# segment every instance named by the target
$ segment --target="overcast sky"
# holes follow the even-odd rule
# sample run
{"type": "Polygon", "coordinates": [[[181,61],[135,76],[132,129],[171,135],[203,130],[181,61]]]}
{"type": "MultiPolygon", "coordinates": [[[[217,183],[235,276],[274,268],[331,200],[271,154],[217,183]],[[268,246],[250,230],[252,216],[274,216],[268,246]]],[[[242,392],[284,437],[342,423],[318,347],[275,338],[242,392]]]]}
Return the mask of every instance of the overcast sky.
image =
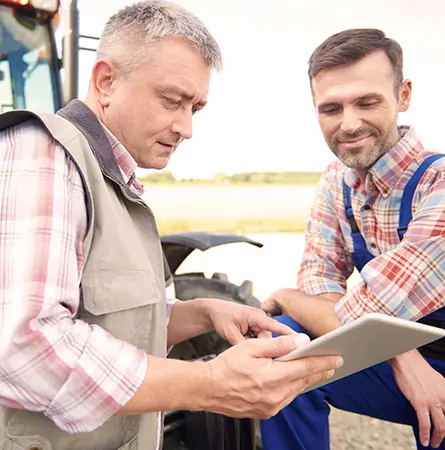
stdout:
{"type": "MultiPolygon", "coordinates": [[[[443,139],[445,94],[443,78],[445,71],[445,1],[438,0],[177,0],[200,17],[220,44],[224,59],[223,73],[213,76],[208,107],[196,116],[193,139],[180,145],[168,168],[178,177],[211,177],[217,172],[233,173],[245,171],[321,171],[333,158],[320,133],[313,109],[306,72],[308,59],[313,50],[329,35],[347,28],[370,27],[380,28],[402,45],[405,55],[405,77],[413,80],[413,98],[410,110],[399,117],[399,123],[414,125],[425,144],[445,151],[443,139]]],[[[99,35],[109,15],[130,2],[123,0],[79,0],[81,33],[99,35]]],[[[81,58],[81,99],[86,91],[93,56],[83,54],[81,58]]]]}

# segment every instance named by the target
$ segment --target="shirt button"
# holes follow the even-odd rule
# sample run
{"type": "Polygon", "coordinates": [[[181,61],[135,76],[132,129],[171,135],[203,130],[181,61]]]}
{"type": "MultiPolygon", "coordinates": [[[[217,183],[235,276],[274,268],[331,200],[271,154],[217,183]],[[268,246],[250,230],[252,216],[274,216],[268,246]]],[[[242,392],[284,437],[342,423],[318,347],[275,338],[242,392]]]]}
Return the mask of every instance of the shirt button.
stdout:
{"type": "Polygon", "coordinates": [[[371,210],[371,206],[367,204],[365,204],[363,208],[366,210],[371,210]]]}
{"type": "Polygon", "coordinates": [[[370,244],[371,248],[376,249],[377,247],[377,245],[373,242],[370,244]]]}

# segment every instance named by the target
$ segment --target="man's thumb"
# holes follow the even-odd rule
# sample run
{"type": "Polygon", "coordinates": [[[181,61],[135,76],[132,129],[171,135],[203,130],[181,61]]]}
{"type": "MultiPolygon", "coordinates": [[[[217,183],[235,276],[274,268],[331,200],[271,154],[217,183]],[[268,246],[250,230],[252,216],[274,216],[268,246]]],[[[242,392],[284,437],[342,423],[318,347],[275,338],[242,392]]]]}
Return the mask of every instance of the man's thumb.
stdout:
{"type": "Polygon", "coordinates": [[[305,334],[301,333],[296,333],[291,335],[281,336],[269,339],[259,339],[251,340],[252,346],[252,356],[259,358],[265,357],[272,358],[282,356],[296,349],[307,345],[310,341],[309,337],[305,334]]]}

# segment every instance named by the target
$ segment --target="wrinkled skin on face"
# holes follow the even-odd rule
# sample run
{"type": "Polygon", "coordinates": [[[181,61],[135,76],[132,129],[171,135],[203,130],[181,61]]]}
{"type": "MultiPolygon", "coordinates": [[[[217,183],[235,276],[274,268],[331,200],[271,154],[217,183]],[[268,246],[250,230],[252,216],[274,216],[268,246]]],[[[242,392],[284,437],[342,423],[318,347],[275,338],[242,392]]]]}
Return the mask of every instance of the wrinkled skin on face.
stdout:
{"type": "Polygon", "coordinates": [[[151,45],[149,57],[137,68],[129,74],[122,72],[116,64],[105,60],[97,61],[93,69],[91,85],[87,103],[106,127],[110,130],[129,152],[141,168],[164,169],[180,141],[192,138],[192,119],[194,114],[205,106],[210,82],[211,69],[198,51],[190,42],[168,36],[151,45]]]}

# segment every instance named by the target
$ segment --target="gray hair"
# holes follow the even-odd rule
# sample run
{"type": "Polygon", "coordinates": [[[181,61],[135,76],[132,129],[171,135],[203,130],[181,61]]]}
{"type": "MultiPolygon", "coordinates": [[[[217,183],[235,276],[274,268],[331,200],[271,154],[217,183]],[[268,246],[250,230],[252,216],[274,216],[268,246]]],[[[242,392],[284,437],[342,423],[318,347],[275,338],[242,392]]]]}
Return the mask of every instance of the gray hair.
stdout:
{"type": "Polygon", "coordinates": [[[149,0],[139,2],[125,7],[109,18],[100,39],[96,56],[97,60],[102,59],[109,59],[120,65],[123,72],[129,72],[140,66],[149,55],[150,49],[150,44],[165,37],[171,36],[186,40],[193,44],[211,69],[222,70],[222,57],[220,48],[216,41],[202,22],[196,16],[177,4],[162,0],[149,0]]]}

